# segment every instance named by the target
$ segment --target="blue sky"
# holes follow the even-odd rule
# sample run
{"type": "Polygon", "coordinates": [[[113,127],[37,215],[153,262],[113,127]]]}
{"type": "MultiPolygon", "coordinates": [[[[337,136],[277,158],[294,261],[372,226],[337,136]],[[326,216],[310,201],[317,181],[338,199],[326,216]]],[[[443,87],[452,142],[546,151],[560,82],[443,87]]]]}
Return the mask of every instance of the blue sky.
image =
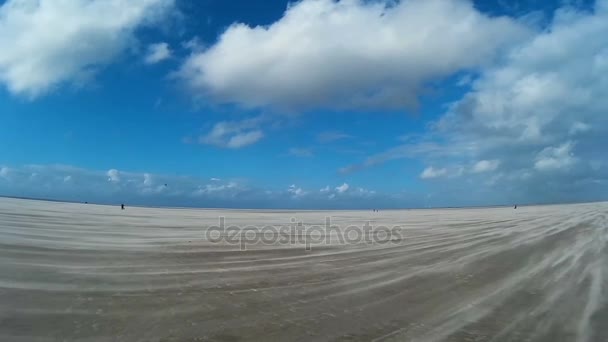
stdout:
{"type": "Polygon", "coordinates": [[[608,1],[488,1],[448,0],[368,1],[350,0],[256,1],[182,0],[100,1],[0,0],[0,195],[145,205],[257,208],[386,208],[571,202],[607,199],[608,161],[605,154],[608,104],[608,1]]]}

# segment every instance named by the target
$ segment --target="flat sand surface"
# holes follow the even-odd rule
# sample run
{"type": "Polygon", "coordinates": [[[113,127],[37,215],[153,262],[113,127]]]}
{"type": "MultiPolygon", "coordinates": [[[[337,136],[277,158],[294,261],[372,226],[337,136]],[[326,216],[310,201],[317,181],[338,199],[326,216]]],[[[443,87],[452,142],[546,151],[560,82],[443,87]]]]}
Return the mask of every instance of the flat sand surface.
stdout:
{"type": "MultiPolygon", "coordinates": [[[[247,211],[131,208],[122,211],[119,207],[0,199],[0,341],[424,341],[608,341],[608,203],[510,208],[380,211],[247,211]],[[272,232],[266,231],[267,244],[248,245],[246,251],[224,241],[217,242],[208,227],[218,225],[219,217],[225,217],[227,225],[255,226],[290,225],[293,217],[304,226],[325,224],[326,216],[340,229],[327,234],[330,239],[307,250],[300,241],[272,242],[272,232]],[[400,235],[379,241],[341,241],[340,237],[349,225],[363,226],[367,222],[376,225],[397,226],[400,235]]],[[[255,228],[247,236],[255,238],[255,228]]]]}

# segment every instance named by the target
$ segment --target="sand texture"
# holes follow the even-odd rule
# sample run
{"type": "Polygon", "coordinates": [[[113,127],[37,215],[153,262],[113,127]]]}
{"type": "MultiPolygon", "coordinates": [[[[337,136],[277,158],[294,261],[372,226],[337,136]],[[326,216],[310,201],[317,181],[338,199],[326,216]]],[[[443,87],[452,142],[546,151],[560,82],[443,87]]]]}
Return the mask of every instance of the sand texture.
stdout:
{"type": "Polygon", "coordinates": [[[88,205],[7,199],[0,199],[0,341],[437,341],[568,341],[595,342],[608,341],[608,203],[510,208],[379,211],[253,211],[164,209],[88,205]],[[399,234],[386,243],[344,243],[334,229],[325,243],[311,246],[310,252],[300,242],[249,245],[244,252],[238,246],[209,240],[208,227],[218,224],[218,217],[225,217],[227,224],[246,226],[289,225],[293,217],[304,226],[323,225],[327,216],[342,231],[350,225],[398,226],[399,234]]]}

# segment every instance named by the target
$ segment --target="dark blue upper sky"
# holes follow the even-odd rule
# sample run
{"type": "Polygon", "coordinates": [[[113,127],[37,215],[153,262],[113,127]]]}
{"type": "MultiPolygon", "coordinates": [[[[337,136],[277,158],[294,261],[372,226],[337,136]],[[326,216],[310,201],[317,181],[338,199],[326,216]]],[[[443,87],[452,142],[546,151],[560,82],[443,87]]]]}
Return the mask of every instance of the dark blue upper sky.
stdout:
{"type": "Polygon", "coordinates": [[[461,0],[357,1],[306,0],[290,4],[286,1],[221,1],[149,0],[128,4],[97,0],[76,0],[65,5],[48,1],[7,0],[0,6],[0,195],[43,197],[83,201],[115,202],[125,198],[137,204],[249,207],[356,208],[495,204],[519,202],[555,202],[605,199],[606,159],[599,149],[604,139],[606,99],[606,78],[601,73],[606,67],[608,39],[606,1],[474,1],[461,0]]]}

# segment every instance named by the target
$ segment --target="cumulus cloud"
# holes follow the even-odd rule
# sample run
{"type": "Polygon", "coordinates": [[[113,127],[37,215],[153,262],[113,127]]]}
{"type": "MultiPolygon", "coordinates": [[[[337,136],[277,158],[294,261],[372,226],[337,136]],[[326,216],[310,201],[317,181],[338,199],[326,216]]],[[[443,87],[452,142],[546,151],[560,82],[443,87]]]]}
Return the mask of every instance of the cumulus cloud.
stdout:
{"type": "Polygon", "coordinates": [[[608,107],[607,91],[608,51],[608,12],[605,0],[599,0],[595,13],[581,12],[568,8],[557,10],[552,27],[526,43],[511,51],[505,63],[499,67],[487,69],[474,84],[472,91],[454,107],[453,113],[443,122],[450,129],[461,129],[466,133],[495,137],[490,141],[496,144],[511,139],[511,145],[549,145],[570,134],[586,134],[593,127],[604,127],[608,120],[604,114],[608,107]]]}
{"type": "Polygon", "coordinates": [[[109,0],[38,1],[24,0],[8,0],[0,6],[0,83],[4,84],[11,93],[27,96],[32,98],[44,94],[60,84],[65,83],[80,84],[89,78],[96,70],[112,61],[134,44],[134,32],[140,27],[158,22],[173,7],[173,0],[151,0],[131,1],[109,0]]]}
{"type": "Polygon", "coordinates": [[[143,178],[143,184],[146,186],[152,186],[153,184],[152,175],[148,173],[144,173],[143,178]]]}
{"type": "Polygon", "coordinates": [[[500,49],[528,35],[528,30],[516,21],[505,17],[490,17],[477,11],[471,2],[458,0],[413,0],[400,2],[351,0],[345,1],[321,0],[304,0],[290,6],[281,19],[268,26],[250,27],[244,24],[234,24],[223,33],[216,44],[201,52],[192,54],[177,73],[196,93],[220,102],[235,103],[248,107],[270,107],[292,109],[302,109],[322,107],[345,109],[375,108],[380,109],[399,109],[416,106],[418,94],[427,82],[447,76],[464,69],[475,69],[491,60],[500,49]]]}
{"type": "MultiPolygon", "coordinates": [[[[476,158],[498,157],[501,161],[501,170],[508,175],[528,175],[529,181],[538,181],[535,172],[541,173],[552,170],[569,171],[567,178],[542,178],[541,184],[558,183],[554,188],[566,189],[562,184],[604,179],[601,172],[592,165],[600,165],[607,159],[598,147],[607,145],[608,120],[608,63],[608,0],[599,0],[593,12],[567,7],[557,10],[549,27],[531,39],[511,50],[502,65],[487,68],[472,85],[472,90],[461,100],[457,102],[436,127],[454,142],[466,142],[474,146],[476,158]],[[570,137],[577,141],[565,141],[570,137]]],[[[521,178],[512,176],[514,186],[529,187],[521,178]]]]}
{"type": "Polygon", "coordinates": [[[346,183],[344,183],[344,184],[335,188],[335,190],[339,193],[344,193],[349,190],[350,186],[346,183]]]}
{"type": "Polygon", "coordinates": [[[107,172],[108,181],[111,182],[115,183],[120,182],[120,173],[119,171],[115,169],[112,169],[107,172]]]}
{"type": "Polygon", "coordinates": [[[481,173],[494,171],[499,167],[500,163],[500,161],[496,160],[481,160],[474,164],[473,169],[472,167],[472,172],[477,173],[481,173]]]}
{"type": "Polygon", "coordinates": [[[224,148],[237,149],[256,143],[264,137],[264,133],[259,127],[261,119],[259,118],[255,118],[239,121],[225,121],[217,123],[214,126],[207,134],[199,138],[200,143],[211,145],[224,148]]]}
{"type": "Polygon", "coordinates": [[[441,168],[437,169],[433,167],[428,167],[421,173],[420,178],[425,179],[430,179],[443,177],[447,175],[449,171],[445,168],[441,168]]]}
{"type": "Polygon", "coordinates": [[[576,159],[572,151],[574,144],[571,142],[567,142],[557,147],[548,147],[539,153],[534,164],[535,169],[542,171],[546,171],[568,169],[576,163],[576,159]]]}
{"type": "Polygon", "coordinates": [[[295,197],[299,197],[305,195],[306,193],[302,188],[298,187],[294,184],[292,184],[287,190],[287,192],[291,194],[295,197]]]}
{"type": "Polygon", "coordinates": [[[149,45],[148,48],[147,53],[144,60],[146,64],[155,64],[165,60],[171,58],[172,52],[170,48],[168,43],[162,42],[161,43],[157,43],[149,45]]]}
{"type": "Polygon", "coordinates": [[[92,203],[167,206],[185,206],[227,208],[272,208],[307,209],[397,207],[415,203],[411,198],[408,202],[396,201],[402,194],[381,194],[359,187],[341,185],[342,193],[329,187],[324,191],[312,191],[294,184],[284,189],[262,188],[250,185],[243,179],[203,179],[187,176],[169,176],[160,174],[119,171],[113,172],[92,170],[63,165],[27,165],[10,168],[10,177],[7,179],[0,177],[0,195],[53,199],[92,203]],[[108,185],[109,174],[113,176],[119,176],[120,181],[108,185]],[[146,179],[153,181],[145,184],[146,179]]]}
{"type": "Polygon", "coordinates": [[[608,0],[599,0],[592,11],[568,7],[558,9],[547,27],[508,49],[500,63],[484,66],[469,84],[470,90],[460,99],[450,105],[445,115],[431,125],[425,137],[369,157],[361,163],[345,167],[342,172],[350,172],[398,159],[419,158],[439,169],[447,168],[449,172],[456,165],[471,165],[462,176],[467,177],[449,186],[442,183],[440,191],[463,192],[462,184],[486,184],[489,188],[480,188],[476,195],[487,200],[507,201],[514,200],[543,202],[599,199],[602,192],[607,190],[606,155],[600,146],[608,146],[608,20],[608,0]],[[492,186],[502,187],[498,193],[492,186]]]}

